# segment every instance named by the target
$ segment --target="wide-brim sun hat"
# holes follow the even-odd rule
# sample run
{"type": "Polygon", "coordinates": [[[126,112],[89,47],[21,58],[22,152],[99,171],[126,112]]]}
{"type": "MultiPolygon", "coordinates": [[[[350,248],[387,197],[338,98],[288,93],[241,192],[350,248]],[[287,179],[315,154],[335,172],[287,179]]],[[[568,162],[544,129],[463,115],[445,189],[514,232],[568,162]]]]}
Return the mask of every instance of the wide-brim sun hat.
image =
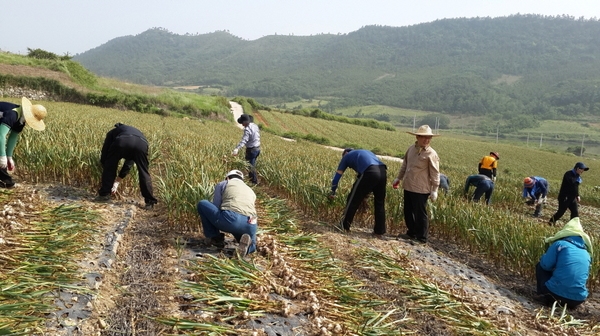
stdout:
{"type": "Polygon", "coordinates": [[[23,114],[27,125],[35,130],[42,131],[45,129],[45,124],[43,120],[46,116],[47,112],[44,106],[38,104],[34,105],[25,97],[22,97],[21,105],[23,114]]]}
{"type": "Polygon", "coordinates": [[[242,172],[238,170],[231,170],[226,174],[225,178],[227,178],[231,176],[237,176],[243,180],[244,176],[242,172]]]}
{"type": "Polygon", "coordinates": [[[439,134],[434,134],[429,126],[430,125],[423,125],[419,127],[416,132],[406,132],[409,134],[419,136],[433,136],[431,137],[439,136],[439,134]]]}
{"type": "Polygon", "coordinates": [[[490,152],[489,155],[491,155],[495,157],[499,160],[500,159],[499,154],[498,152],[490,152]]]}

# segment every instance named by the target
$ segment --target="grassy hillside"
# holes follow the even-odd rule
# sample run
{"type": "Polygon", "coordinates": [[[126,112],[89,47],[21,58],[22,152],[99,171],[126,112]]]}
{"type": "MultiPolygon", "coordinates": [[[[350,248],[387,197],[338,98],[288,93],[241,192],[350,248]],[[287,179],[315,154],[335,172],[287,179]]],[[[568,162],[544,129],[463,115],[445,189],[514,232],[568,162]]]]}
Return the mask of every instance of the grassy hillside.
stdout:
{"type": "Polygon", "coordinates": [[[44,56],[49,58],[37,58],[35,52],[30,52],[29,56],[24,56],[7,53],[0,53],[0,90],[7,92],[9,88],[17,87],[42,92],[50,99],[60,101],[67,101],[104,107],[123,108],[145,113],[151,113],[165,115],[183,115],[195,117],[211,117],[230,118],[229,104],[226,98],[218,96],[202,96],[161,88],[143,86],[96,76],[78,63],[68,59],[62,59],[53,54],[42,51],[44,56]]]}

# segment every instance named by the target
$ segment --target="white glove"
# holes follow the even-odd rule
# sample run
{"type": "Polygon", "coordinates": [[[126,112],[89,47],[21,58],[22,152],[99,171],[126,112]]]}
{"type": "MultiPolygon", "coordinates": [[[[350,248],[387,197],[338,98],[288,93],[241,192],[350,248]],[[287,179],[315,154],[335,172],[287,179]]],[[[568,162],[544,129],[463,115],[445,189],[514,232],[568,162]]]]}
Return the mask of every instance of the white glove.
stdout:
{"type": "Polygon", "coordinates": [[[0,168],[3,169],[7,169],[7,157],[5,156],[0,156],[0,168]]]}
{"type": "Polygon", "coordinates": [[[546,204],[547,202],[547,196],[543,197],[541,200],[542,204],[546,204]]]}
{"type": "Polygon", "coordinates": [[[15,168],[15,165],[12,157],[8,156],[10,157],[7,157],[7,169],[9,172],[13,172],[15,168]]]}
{"type": "Polygon", "coordinates": [[[395,180],[394,178],[392,185],[394,189],[398,189],[399,183],[400,185],[400,181],[397,177],[395,180]]]}
{"type": "Polygon", "coordinates": [[[237,148],[232,151],[232,155],[235,156],[238,154],[238,149],[237,148]]]}
{"type": "Polygon", "coordinates": [[[118,189],[119,183],[120,182],[116,181],[113,184],[113,185],[111,189],[111,194],[115,194],[116,193],[118,189]]]}
{"type": "Polygon", "coordinates": [[[438,197],[438,194],[436,190],[434,193],[433,191],[430,195],[430,199],[433,201],[436,201],[438,197]]]}
{"type": "Polygon", "coordinates": [[[492,179],[492,180],[495,184],[496,180],[496,176],[493,176],[492,179]]]}

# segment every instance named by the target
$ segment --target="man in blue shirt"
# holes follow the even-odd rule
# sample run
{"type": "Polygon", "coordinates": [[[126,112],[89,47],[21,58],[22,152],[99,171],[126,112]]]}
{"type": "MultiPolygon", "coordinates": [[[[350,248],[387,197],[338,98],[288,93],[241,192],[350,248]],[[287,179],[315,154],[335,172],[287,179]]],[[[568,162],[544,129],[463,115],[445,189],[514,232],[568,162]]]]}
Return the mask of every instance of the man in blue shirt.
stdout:
{"type": "Polygon", "coordinates": [[[537,176],[533,176],[524,178],[523,198],[531,197],[527,202],[527,204],[536,206],[533,216],[537,217],[541,216],[541,212],[546,201],[549,188],[547,180],[541,177],[537,176]]]}
{"type": "Polygon", "coordinates": [[[344,172],[347,168],[351,168],[357,172],[357,176],[348,198],[341,225],[345,231],[349,231],[351,224],[360,204],[367,195],[372,192],[374,196],[374,211],[375,223],[373,234],[379,237],[386,233],[385,204],[387,173],[387,168],[385,164],[381,162],[375,154],[370,151],[362,149],[355,150],[348,148],[343,151],[341,160],[332,182],[330,198],[335,197],[338,183],[344,172]]]}
{"type": "Polygon", "coordinates": [[[494,183],[491,177],[481,174],[477,174],[475,175],[471,175],[467,177],[464,190],[464,196],[467,197],[470,186],[475,186],[475,191],[472,200],[475,202],[479,202],[481,196],[485,193],[486,204],[489,205],[494,188],[494,183]]]}

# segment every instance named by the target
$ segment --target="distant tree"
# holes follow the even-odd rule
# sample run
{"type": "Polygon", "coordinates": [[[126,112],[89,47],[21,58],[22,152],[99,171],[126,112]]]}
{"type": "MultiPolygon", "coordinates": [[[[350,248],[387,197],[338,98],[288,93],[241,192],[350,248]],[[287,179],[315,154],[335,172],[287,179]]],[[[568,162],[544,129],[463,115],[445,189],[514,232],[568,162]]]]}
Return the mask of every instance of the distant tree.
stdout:
{"type": "Polygon", "coordinates": [[[566,152],[571,153],[577,156],[583,156],[583,155],[585,152],[585,147],[582,148],[582,146],[575,146],[571,147],[568,147],[566,151],[566,152]]]}
{"type": "Polygon", "coordinates": [[[51,52],[46,51],[41,49],[35,49],[27,48],[28,52],[28,57],[39,59],[59,60],[60,58],[59,56],[51,52]]]}

